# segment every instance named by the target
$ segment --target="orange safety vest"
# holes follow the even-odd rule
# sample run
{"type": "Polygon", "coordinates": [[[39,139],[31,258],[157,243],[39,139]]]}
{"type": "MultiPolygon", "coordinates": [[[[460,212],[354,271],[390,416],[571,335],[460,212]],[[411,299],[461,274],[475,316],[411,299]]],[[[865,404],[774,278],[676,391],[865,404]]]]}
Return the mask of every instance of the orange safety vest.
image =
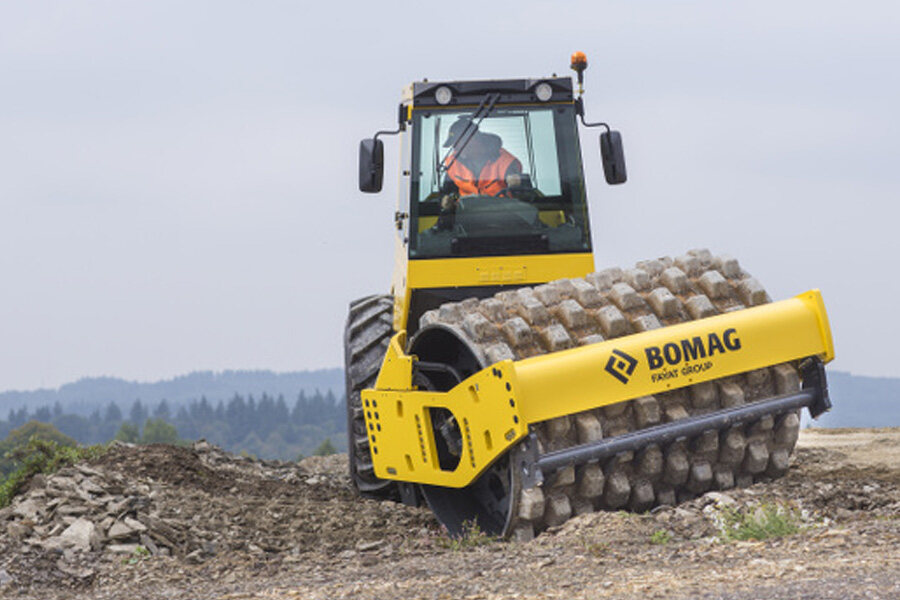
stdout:
{"type": "Polygon", "coordinates": [[[518,164],[521,172],[521,164],[518,159],[501,147],[498,158],[486,164],[482,169],[477,179],[469,168],[462,164],[460,160],[454,160],[446,173],[458,187],[460,196],[473,195],[477,194],[484,195],[496,196],[506,189],[506,177],[507,171],[511,165],[518,164]]]}

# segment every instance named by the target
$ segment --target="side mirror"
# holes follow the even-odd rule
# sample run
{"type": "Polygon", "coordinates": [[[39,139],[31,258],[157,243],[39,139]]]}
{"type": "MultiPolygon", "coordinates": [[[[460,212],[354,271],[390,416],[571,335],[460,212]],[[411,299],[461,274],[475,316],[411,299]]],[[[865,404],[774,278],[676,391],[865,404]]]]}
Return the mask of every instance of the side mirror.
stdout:
{"type": "Polygon", "coordinates": [[[359,187],[360,191],[368,193],[376,193],[381,191],[383,180],[383,141],[373,138],[361,140],[359,148],[359,187]]]}
{"type": "Polygon", "coordinates": [[[612,130],[600,134],[600,148],[604,172],[607,183],[612,185],[626,182],[627,178],[623,146],[620,132],[612,130]]]}

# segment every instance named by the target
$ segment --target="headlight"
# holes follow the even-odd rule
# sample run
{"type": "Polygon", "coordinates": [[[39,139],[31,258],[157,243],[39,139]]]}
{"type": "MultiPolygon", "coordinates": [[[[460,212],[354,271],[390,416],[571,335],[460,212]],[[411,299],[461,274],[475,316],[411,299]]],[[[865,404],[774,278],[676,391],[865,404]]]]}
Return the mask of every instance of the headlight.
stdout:
{"type": "Polygon", "coordinates": [[[545,102],[549,100],[552,96],[553,92],[552,88],[549,83],[544,82],[537,85],[535,89],[535,94],[538,100],[545,102]]]}
{"type": "Polygon", "coordinates": [[[452,98],[452,93],[450,89],[446,86],[440,86],[435,92],[435,98],[438,104],[445,105],[449,104],[452,98]]]}

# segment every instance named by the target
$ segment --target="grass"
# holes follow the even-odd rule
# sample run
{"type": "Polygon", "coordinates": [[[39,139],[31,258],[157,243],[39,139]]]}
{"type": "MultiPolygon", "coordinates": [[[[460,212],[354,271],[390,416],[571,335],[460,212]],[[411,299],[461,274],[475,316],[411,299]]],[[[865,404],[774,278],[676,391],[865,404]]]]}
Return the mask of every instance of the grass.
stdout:
{"type": "Polygon", "coordinates": [[[803,525],[802,516],[798,510],[779,503],[764,503],[745,512],[739,511],[731,507],[721,509],[718,522],[721,538],[725,541],[745,541],[754,540],[759,541],[791,535],[800,531],[803,525]]]}
{"type": "Polygon", "coordinates": [[[130,556],[123,559],[121,564],[133,565],[143,561],[144,559],[149,557],[151,553],[148,549],[143,546],[139,545],[133,552],[130,556]]]}
{"type": "Polygon", "coordinates": [[[13,498],[21,492],[25,484],[36,474],[49,474],[82,460],[91,459],[102,455],[108,448],[104,445],[98,445],[83,447],[69,447],[60,445],[55,442],[32,437],[27,444],[10,452],[9,455],[22,464],[0,483],[0,508],[6,507],[11,503],[13,498]]]}
{"type": "Polygon", "coordinates": [[[475,521],[464,521],[462,525],[462,532],[456,536],[443,536],[438,538],[437,542],[439,546],[455,551],[460,551],[475,547],[486,545],[494,542],[498,540],[497,536],[492,536],[482,532],[475,521]]]}
{"type": "Polygon", "coordinates": [[[672,533],[665,529],[661,529],[654,532],[650,537],[650,543],[656,545],[665,545],[669,543],[672,538],[672,533]]]}

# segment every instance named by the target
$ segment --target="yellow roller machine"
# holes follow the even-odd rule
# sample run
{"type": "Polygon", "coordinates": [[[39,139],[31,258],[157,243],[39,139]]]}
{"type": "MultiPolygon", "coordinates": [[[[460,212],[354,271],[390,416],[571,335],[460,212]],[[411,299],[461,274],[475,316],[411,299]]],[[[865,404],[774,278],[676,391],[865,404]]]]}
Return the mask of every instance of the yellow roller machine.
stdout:
{"type": "Polygon", "coordinates": [[[830,329],[820,293],[815,290],[775,303],[734,258],[698,250],[595,273],[577,127],[601,126],[600,147],[606,182],[617,185],[626,179],[621,136],[603,123],[586,124],[581,94],[585,57],[577,52],[571,65],[578,75],[578,94],[570,78],[554,77],[522,80],[415,82],[404,91],[397,131],[381,132],[360,144],[360,190],[371,193],[382,189],[383,134],[400,136],[400,201],[396,214],[396,259],[391,294],[366,297],[351,303],[345,336],[350,474],[356,489],[363,495],[417,503],[424,500],[453,535],[471,521],[489,533],[526,539],[577,514],[598,509],[644,509],[784,474],[799,431],[799,410],[805,405],[814,417],[830,407],[823,365],[834,357],[830,329]]]}

